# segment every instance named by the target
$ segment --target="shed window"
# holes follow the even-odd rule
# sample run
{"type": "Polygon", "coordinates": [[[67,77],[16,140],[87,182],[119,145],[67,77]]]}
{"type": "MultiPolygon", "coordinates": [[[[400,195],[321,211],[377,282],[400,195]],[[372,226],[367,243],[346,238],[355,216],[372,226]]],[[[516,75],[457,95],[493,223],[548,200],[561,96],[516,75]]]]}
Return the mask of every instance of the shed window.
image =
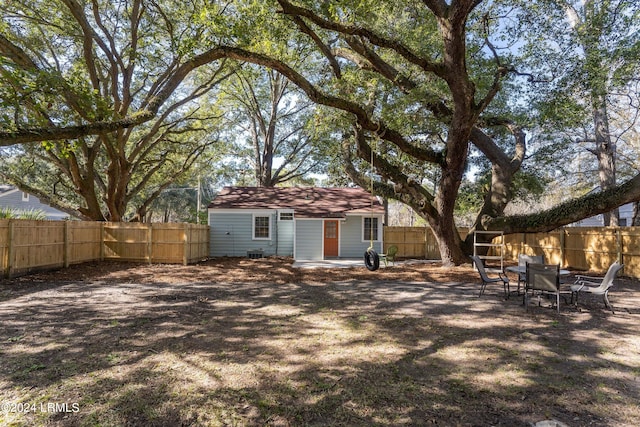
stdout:
{"type": "Polygon", "coordinates": [[[378,218],[365,217],[363,220],[363,241],[379,241],[379,223],[378,218]]]}
{"type": "Polygon", "coordinates": [[[280,215],[280,220],[283,221],[290,221],[294,219],[294,215],[293,212],[281,212],[280,215]]]}
{"type": "Polygon", "coordinates": [[[254,234],[253,232],[254,239],[270,239],[270,216],[263,216],[255,215],[254,218],[254,234]]]}
{"type": "Polygon", "coordinates": [[[29,194],[25,192],[22,192],[22,201],[27,202],[29,201],[29,194]]]}

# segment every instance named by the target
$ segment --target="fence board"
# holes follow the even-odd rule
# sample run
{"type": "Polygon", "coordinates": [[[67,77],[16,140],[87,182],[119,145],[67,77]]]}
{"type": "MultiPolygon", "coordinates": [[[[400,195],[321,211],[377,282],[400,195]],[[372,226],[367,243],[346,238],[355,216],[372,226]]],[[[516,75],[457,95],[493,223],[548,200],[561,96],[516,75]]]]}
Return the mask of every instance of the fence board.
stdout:
{"type": "MultiPolygon", "coordinates": [[[[579,270],[587,270],[604,273],[612,263],[619,260],[624,264],[623,275],[640,279],[640,227],[567,227],[546,233],[518,233],[504,236],[505,248],[505,260],[513,262],[517,261],[518,254],[543,255],[546,262],[560,264],[564,267],[579,270]]],[[[424,232],[425,258],[430,259],[439,259],[440,255],[435,237],[428,227],[385,227],[384,242],[386,247],[394,244],[401,248],[406,248],[411,239],[409,230],[413,229],[415,233],[424,232]]],[[[408,255],[399,255],[409,257],[421,257],[419,252],[412,252],[406,249],[408,255]]],[[[469,230],[459,227],[460,236],[464,239],[469,230]]]]}
{"type": "Polygon", "coordinates": [[[0,266],[7,277],[39,269],[63,267],[79,263],[106,259],[124,261],[140,261],[164,263],[180,263],[185,264],[206,258],[208,254],[209,237],[208,226],[191,224],[148,224],[59,221],[0,220],[0,266]]]}
{"type": "Polygon", "coordinates": [[[615,228],[604,227],[602,228],[587,228],[565,229],[565,250],[566,254],[565,261],[567,266],[579,269],[603,271],[608,269],[609,266],[618,259],[617,246],[617,237],[615,228]]]}
{"type": "Polygon", "coordinates": [[[385,253],[389,246],[394,245],[398,247],[397,257],[406,258],[424,258],[426,255],[426,234],[428,230],[424,227],[384,227],[384,235],[385,253]]]}
{"type": "Polygon", "coordinates": [[[198,261],[208,257],[209,251],[209,227],[205,225],[187,224],[188,228],[188,243],[186,246],[186,257],[185,264],[186,264],[198,261]]]}
{"type": "MultiPolygon", "coordinates": [[[[385,249],[392,245],[398,246],[398,257],[407,258],[440,259],[440,252],[437,242],[430,227],[394,227],[384,227],[384,241],[385,249]]],[[[458,228],[461,239],[465,238],[468,232],[468,228],[458,228]]]]}
{"type": "Polygon", "coordinates": [[[73,221],[66,222],[68,229],[68,254],[67,265],[77,264],[84,262],[88,262],[102,259],[102,235],[103,223],[97,222],[73,221]]]}
{"type": "Polygon", "coordinates": [[[10,233],[11,238],[10,245],[12,249],[10,253],[10,274],[21,274],[35,269],[60,267],[64,265],[65,233],[64,222],[23,220],[9,223],[12,229],[10,233]]]}
{"type": "Polygon", "coordinates": [[[145,261],[151,262],[150,252],[149,248],[150,242],[150,232],[151,228],[146,224],[136,223],[104,223],[104,258],[110,260],[130,261],[141,262],[145,261]]]}
{"type": "Polygon", "coordinates": [[[7,219],[2,219],[0,222],[0,266],[2,270],[6,274],[8,275],[10,250],[9,249],[9,241],[10,221],[7,219]]]}
{"type": "Polygon", "coordinates": [[[640,279],[640,227],[626,227],[620,229],[621,251],[620,252],[621,261],[624,265],[623,274],[632,276],[640,279]]]}

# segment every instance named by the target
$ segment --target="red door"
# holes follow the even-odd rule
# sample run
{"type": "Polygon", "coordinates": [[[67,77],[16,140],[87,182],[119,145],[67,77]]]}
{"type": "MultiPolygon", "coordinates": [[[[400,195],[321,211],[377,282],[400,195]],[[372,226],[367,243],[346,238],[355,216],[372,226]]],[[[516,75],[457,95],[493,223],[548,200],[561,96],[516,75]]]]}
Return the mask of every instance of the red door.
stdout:
{"type": "Polygon", "coordinates": [[[339,255],[338,248],[338,234],[339,232],[338,221],[331,220],[329,221],[324,221],[324,257],[336,257],[339,255]]]}

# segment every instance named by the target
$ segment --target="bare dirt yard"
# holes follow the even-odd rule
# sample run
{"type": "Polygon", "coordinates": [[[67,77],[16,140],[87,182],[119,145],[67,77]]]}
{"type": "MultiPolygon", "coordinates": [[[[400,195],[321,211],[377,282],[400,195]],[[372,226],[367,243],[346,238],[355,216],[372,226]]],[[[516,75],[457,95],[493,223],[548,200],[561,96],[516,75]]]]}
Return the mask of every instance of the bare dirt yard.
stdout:
{"type": "Polygon", "coordinates": [[[103,263],[81,265],[62,270],[0,281],[0,426],[530,426],[544,420],[557,420],[569,426],[640,426],[640,282],[620,278],[609,296],[617,313],[605,309],[601,298],[581,298],[578,308],[562,303],[560,315],[544,300],[525,311],[520,297],[503,298],[501,288],[490,285],[484,295],[478,298],[478,276],[469,266],[446,269],[435,263],[400,265],[375,272],[360,268],[299,270],[292,268],[290,259],[217,259],[190,266],[103,263]]]}

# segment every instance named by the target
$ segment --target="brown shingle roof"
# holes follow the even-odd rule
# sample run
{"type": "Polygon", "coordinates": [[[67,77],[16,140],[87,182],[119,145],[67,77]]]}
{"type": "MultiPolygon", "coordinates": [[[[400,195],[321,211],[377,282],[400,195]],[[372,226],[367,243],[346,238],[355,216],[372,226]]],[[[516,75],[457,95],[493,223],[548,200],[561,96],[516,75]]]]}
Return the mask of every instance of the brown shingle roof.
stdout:
{"type": "Polygon", "coordinates": [[[367,213],[384,214],[384,209],[377,199],[373,196],[373,210],[371,205],[372,199],[371,194],[360,188],[330,188],[308,187],[277,187],[273,188],[257,187],[225,187],[209,205],[209,208],[220,209],[294,209],[296,217],[309,218],[342,218],[348,213],[367,213]]]}

